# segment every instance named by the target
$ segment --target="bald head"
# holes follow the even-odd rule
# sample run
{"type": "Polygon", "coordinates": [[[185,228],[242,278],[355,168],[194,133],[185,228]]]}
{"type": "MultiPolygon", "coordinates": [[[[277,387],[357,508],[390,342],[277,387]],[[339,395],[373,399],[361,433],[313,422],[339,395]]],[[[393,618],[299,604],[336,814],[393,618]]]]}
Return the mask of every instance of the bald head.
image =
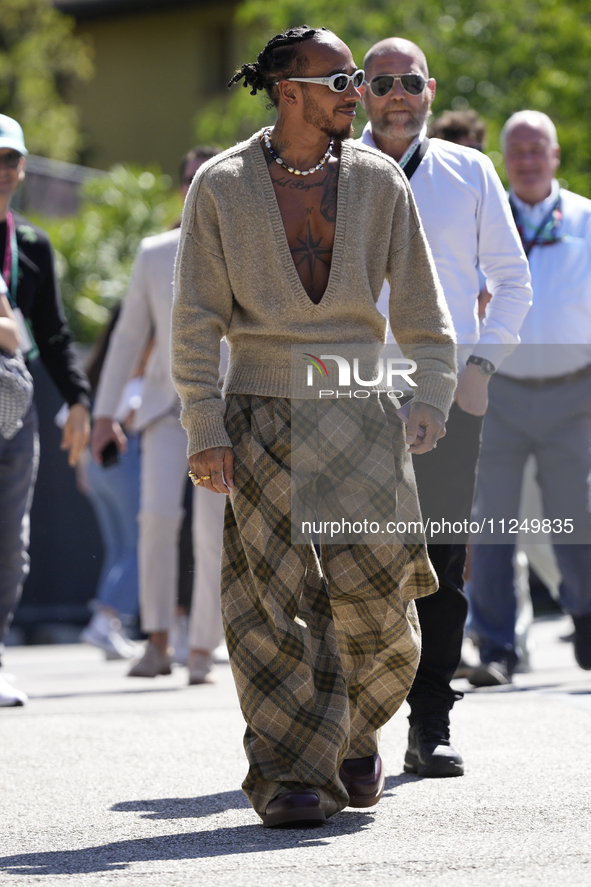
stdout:
{"type": "Polygon", "coordinates": [[[426,57],[421,49],[414,43],[406,39],[393,37],[385,39],[375,44],[367,53],[364,60],[364,69],[366,73],[366,79],[369,80],[378,67],[381,59],[390,58],[394,54],[407,57],[416,63],[422,75],[427,79],[429,77],[426,57]]]}
{"type": "Polygon", "coordinates": [[[557,147],[558,143],[557,134],[555,126],[551,119],[545,113],[532,110],[523,110],[515,113],[507,120],[502,129],[500,135],[500,140],[503,153],[504,154],[508,137],[515,128],[521,125],[525,125],[533,129],[537,129],[545,133],[551,147],[557,147]]]}
{"type": "Polygon", "coordinates": [[[545,200],[552,192],[552,182],[560,161],[560,153],[555,128],[551,120],[545,114],[535,111],[521,111],[510,117],[502,131],[502,140],[506,171],[510,186],[515,195],[526,203],[533,206],[545,200]]]}
{"type": "Polygon", "coordinates": [[[396,160],[400,160],[411,143],[421,132],[431,112],[431,106],[435,97],[436,81],[428,76],[427,62],[421,49],[411,41],[399,38],[388,38],[374,45],[367,54],[364,63],[366,84],[361,87],[362,99],[371,127],[372,135],[378,148],[396,160]],[[404,75],[416,75],[409,82],[404,75]]]}

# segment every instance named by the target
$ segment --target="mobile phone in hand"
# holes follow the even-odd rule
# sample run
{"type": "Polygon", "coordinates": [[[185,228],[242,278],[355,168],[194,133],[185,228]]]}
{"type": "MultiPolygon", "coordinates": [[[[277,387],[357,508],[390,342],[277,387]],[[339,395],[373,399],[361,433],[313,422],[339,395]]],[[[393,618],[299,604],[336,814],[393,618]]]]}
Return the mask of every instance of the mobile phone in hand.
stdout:
{"type": "Polygon", "coordinates": [[[105,446],[101,452],[100,456],[102,467],[106,468],[115,465],[118,461],[119,451],[115,441],[111,440],[105,446]]]}

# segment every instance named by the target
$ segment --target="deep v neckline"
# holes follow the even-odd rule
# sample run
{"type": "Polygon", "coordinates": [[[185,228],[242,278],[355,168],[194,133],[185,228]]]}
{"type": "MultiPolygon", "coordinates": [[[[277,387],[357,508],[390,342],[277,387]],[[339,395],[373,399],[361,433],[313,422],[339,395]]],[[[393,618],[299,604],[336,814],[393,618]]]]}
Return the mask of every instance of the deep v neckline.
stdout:
{"type": "Polygon", "coordinates": [[[350,165],[350,148],[345,142],[341,143],[340,159],[337,183],[337,202],[334,240],[331,264],[327,285],[320,300],[316,303],[312,301],[302,283],[291,253],[283,220],[269,171],[259,133],[255,147],[256,151],[255,158],[262,186],[273,235],[280,255],[283,272],[300,306],[307,311],[320,311],[333,300],[343,262],[347,219],[345,211],[350,165]]]}

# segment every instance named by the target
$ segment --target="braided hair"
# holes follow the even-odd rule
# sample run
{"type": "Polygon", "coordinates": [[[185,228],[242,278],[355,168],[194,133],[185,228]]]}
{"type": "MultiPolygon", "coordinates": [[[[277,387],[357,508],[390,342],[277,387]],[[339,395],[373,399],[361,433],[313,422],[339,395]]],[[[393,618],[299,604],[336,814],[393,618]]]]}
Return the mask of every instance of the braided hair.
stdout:
{"type": "Polygon", "coordinates": [[[243,87],[251,87],[251,95],[256,95],[258,91],[266,91],[273,106],[278,104],[278,93],[276,87],[276,81],[298,75],[302,72],[303,62],[299,57],[299,45],[327,29],[323,28],[316,29],[303,25],[288,30],[272,38],[258,55],[255,63],[242,65],[229,82],[229,87],[243,79],[243,87]]]}

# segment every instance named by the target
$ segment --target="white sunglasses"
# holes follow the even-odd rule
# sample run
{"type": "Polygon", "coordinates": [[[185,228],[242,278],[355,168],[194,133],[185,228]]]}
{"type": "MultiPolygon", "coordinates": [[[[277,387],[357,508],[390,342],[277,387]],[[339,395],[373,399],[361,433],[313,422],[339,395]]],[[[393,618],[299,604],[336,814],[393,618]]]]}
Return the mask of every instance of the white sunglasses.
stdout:
{"type": "Polygon", "coordinates": [[[310,83],[315,83],[327,86],[334,92],[340,93],[345,91],[348,87],[350,83],[353,83],[354,88],[358,90],[364,81],[365,72],[360,68],[352,75],[348,75],[344,73],[338,73],[334,74],[329,77],[324,77],[308,78],[302,77],[284,78],[291,82],[294,81],[310,83]]]}

